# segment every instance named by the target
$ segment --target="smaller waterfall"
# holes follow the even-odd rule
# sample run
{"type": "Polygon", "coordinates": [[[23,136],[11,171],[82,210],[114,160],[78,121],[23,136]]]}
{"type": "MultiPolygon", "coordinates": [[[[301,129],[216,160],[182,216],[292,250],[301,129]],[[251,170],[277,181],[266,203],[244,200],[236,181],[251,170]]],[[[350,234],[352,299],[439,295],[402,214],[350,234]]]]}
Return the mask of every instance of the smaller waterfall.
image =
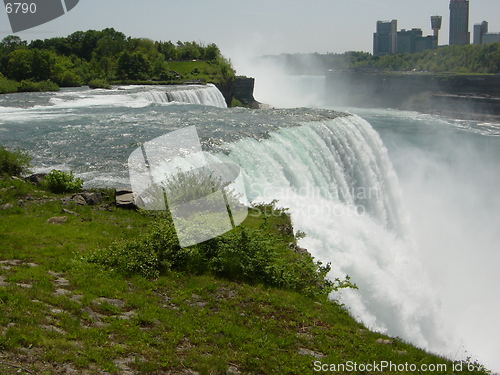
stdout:
{"type": "Polygon", "coordinates": [[[141,97],[153,103],[163,103],[172,102],[194,104],[199,104],[224,108],[228,107],[222,94],[215,85],[211,84],[205,85],[193,85],[169,86],[165,89],[157,89],[140,92],[141,97]]]}
{"type": "Polygon", "coordinates": [[[205,85],[182,86],[183,88],[165,92],[169,102],[176,102],[207,105],[225,108],[227,107],[224,97],[215,85],[211,84],[205,85]]]}

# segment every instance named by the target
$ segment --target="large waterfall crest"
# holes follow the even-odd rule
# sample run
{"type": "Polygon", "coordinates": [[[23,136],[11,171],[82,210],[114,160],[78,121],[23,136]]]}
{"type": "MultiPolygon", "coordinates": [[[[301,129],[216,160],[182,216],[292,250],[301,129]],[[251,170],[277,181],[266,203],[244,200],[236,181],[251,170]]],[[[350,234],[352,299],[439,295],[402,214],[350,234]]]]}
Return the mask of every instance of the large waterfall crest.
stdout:
{"type": "Polygon", "coordinates": [[[353,316],[359,319],[370,328],[403,338],[423,347],[442,352],[447,350],[443,341],[447,339],[442,326],[437,299],[422,270],[402,203],[400,188],[397,177],[380,138],[367,122],[356,116],[348,116],[326,121],[306,123],[299,127],[280,129],[265,140],[243,139],[229,146],[229,155],[218,155],[213,158],[238,164],[245,174],[248,197],[254,201],[270,201],[278,198],[279,205],[290,208],[294,228],[308,233],[301,243],[319,261],[332,263],[331,277],[350,276],[359,287],[359,291],[349,290],[333,296],[348,306],[353,316]]]}

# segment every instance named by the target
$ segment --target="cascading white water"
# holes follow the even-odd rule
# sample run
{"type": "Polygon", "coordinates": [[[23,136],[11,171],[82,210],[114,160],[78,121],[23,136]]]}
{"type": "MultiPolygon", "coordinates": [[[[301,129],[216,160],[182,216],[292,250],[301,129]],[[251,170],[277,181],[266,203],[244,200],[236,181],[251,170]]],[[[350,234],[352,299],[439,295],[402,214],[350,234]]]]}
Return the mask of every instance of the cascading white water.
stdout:
{"type": "Polygon", "coordinates": [[[449,354],[446,330],[442,323],[436,297],[423,272],[412,237],[407,215],[404,211],[398,181],[384,146],[378,135],[367,122],[356,116],[348,116],[329,121],[305,123],[300,127],[281,129],[264,140],[244,139],[229,146],[229,155],[216,155],[215,159],[235,163],[242,168],[246,180],[247,196],[255,202],[279,199],[279,205],[290,209],[294,228],[306,232],[308,236],[300,242],[319,261],[332,263],[331,278],[349,275],[360,290],[346,290],[333,296],[348,306],[352,315],[373,329],[406,339],[422,347],[449,354]]]}
{"type": "Polygon", "coordinates": [[[142,91],[140,94],[141,97],[153,103],[163,103],[172,102],[194,104],[198,104],[218,107],[221,108],[227,108],[227,105],[222,94],[215,85],[211,84],[205,85],[174,86],[170,86],[164,89],[157,89],[142,91]]]}

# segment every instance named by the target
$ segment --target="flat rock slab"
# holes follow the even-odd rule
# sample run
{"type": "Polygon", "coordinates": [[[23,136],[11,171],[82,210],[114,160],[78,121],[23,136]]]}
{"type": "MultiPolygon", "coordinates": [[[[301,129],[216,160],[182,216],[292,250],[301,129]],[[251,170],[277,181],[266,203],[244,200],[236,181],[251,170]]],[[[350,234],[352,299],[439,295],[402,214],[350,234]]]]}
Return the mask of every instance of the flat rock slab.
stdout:
{"type": "Polygon", "coordinates": [[[47,223],[52,224],[62,224],[66,222],[67,221],[67,217],[66,216],[62,216],[60,217],[53,217],[48,219],[47,222],[47,223]]]}
{"type": "Polygon", "coordinates": [[[135,204],[134,196],[133,192],[125,190],[121,190],[120,193],[122,194],[118,194],[118,190],[116,193],[116,197],[115,200],[116,206],[121,208],[134,209],[138,207],[135,204]]]}
{"type": "Polygon", "coordinates": [[[71,200],[80,205],[87,205],[91,206],[96,205],[102,203],[102,197],[101,193],[93,192],[94,193],[81,192],[83,193],[74,194],[71,198],[71,200]]]}

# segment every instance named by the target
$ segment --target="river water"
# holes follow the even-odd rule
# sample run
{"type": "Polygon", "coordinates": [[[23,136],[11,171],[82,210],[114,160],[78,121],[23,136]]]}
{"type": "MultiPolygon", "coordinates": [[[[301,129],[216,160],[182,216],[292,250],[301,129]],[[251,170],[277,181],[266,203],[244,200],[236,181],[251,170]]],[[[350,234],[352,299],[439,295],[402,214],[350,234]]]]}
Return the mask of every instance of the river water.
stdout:
{"type": "Polygon", "coordinates": [[[0,144],[27,149],[33,158],[34,171],[43,172],[53,169],[72,170],[86,181],[88,187],[129,185],[127,162],[129,155],[142,144],[165,134],[192,125],[196,126],[208,161],[235,163],[242,169],[245,193],[251,202],[279,199],[279,205],[290,208],[294,228],[308,233],[301,242],[319,261],[332,263],[331,278],[349,275],[360,288],[331,295],[346,305],[353,316],[371,328],[403,339],[454,359],[461,359],[471,355],[493,369],[500,369],[497,356],[500,351],[500,303],[498,295],[500,255],[499,248],[500,125],[494,122],[464,121],[438,116],[384,109],[339,108],[349,116],[337,114],[338,108],[308,108],[321,86],[317,78],[304,87],[307,79],[293,85],[296,91],[283,88],[283,81],[256,91],[256,97],[262,101],[282,107],[301,105],[305,108],[264,110],[226,109],[214,87],[190,88],[190,93],[166,95],[171,88],[121,87],[113,90],[65,89],[57,93],[30,93],[0,96],[0,144]]]}

